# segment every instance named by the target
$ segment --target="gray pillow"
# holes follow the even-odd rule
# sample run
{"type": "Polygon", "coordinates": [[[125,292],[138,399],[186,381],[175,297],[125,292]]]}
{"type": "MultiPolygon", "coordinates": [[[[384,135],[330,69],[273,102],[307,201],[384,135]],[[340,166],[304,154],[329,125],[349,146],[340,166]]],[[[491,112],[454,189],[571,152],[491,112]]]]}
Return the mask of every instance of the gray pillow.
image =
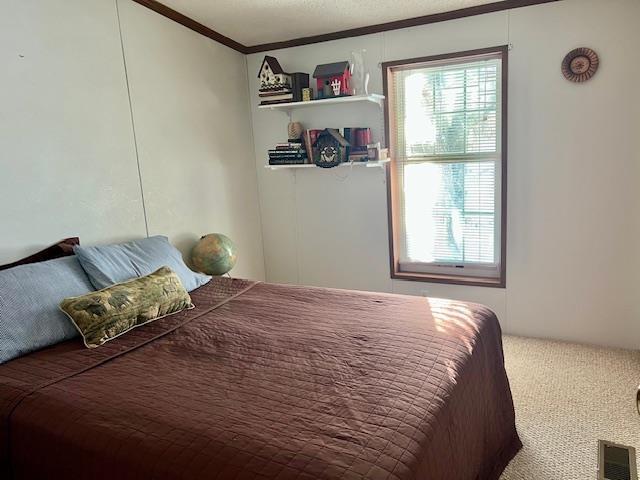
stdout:
{"type": "Polygon", "coordinates": [[[94,287],[99,290],[115,284],[151,274],[163,266],[167,266],[178,275],[185,289],[189,292],[209,282],[210,276],[194,272],[187,267],[183,260],[181,253],[169,243],[168,238],[164,236],[155,236],[125,243],[100,246],[86,247],[78,246],[73,249],[94,287]]]}
{"type": "Polygon", "coordinates": [[[94,290],[92,284],[75,256],[69,256],[53,260],[14,267],[0,272],[0,364],[33,351],[76,337],[79,333],[58,306],[62,300],[71,296],[83,295],[94,290]]]}

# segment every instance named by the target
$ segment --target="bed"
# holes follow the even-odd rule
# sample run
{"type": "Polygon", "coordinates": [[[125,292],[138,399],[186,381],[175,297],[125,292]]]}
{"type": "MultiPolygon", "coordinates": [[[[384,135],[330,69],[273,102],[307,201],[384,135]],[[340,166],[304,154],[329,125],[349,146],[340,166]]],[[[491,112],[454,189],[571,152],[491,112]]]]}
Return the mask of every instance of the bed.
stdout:
{"type": "Polygon", "coordinates": [[[484,306],[438,299],[270,284],[221,277],[190,293],[196,308],[149,323],[96,349],[85,349],[79,340],[65,342],[0,365],[0,478],[25,479],[422,479],[495,480],[521,446],[515,427],[513,404],[503,362],[500,326],[494,314],[484,306]]]}

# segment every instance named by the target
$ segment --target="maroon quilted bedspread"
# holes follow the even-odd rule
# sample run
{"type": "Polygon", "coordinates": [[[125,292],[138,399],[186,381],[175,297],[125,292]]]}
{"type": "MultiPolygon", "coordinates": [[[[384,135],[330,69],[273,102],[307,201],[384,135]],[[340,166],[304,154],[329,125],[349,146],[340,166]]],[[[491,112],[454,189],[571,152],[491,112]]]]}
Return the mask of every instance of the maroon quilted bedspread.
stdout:
{"type": "Polygon", "coordinates": [[[499,324],[493,313],[482,306],[437,299],[277,285],[219,278],[191,294],[196,308],[141,327],[99,348],[88,351],[78,339],[0,365],[0,478],[24,479],[362,479],[478,480],[496,479],[519,448],[512,399],[504,368],[499,324]]]}

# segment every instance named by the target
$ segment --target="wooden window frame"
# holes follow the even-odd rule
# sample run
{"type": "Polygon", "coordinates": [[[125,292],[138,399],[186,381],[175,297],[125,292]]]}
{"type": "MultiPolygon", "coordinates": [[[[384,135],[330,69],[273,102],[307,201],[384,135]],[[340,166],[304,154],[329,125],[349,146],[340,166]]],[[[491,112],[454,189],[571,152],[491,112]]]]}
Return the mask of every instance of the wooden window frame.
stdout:
{"type": "Polygon", "coordinates": [[[432,62],[495,53],[500,54],[502,62],[501,83],[501,181],[500,189],[501,201],[500,223],[501,227],[500,236],[500,269],[498,278],[490,278],[450,275],[433,273],[401,272],[399,266],[398,238],[399,234],[398,222],[399,214],[397,210],[399,193],[394,179],[397,167],[392,153],[391,161],[387,170],[387,193],[390,272],[392,279],[461,285],[506,288],[507,215],[507,193],[508,123],[508,45],[494,47],[386,62],[382,63],[384,107],[385,134],[390,152],[394,152],[394,140],[391,135],[392,130],[390,124],[392,120],[389,109],[390,82],[391,68],[396,67],[412,66],[432,62]]]}

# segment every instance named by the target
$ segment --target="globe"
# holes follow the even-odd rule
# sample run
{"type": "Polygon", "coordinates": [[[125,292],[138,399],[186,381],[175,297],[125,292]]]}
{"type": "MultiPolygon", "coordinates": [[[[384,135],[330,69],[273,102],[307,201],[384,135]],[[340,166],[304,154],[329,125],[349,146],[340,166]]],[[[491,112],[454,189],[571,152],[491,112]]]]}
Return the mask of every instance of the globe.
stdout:
{"type": "Polygon", "coordinates": [[[195,246],[192,251],[191,258],[193,266],[200,272],[210,275],[222,275],[230,271],[236,263],[237,259],[236,247],[232,241],[227,236],[217,233],[212,233],[202,237],[195,246]]]}

